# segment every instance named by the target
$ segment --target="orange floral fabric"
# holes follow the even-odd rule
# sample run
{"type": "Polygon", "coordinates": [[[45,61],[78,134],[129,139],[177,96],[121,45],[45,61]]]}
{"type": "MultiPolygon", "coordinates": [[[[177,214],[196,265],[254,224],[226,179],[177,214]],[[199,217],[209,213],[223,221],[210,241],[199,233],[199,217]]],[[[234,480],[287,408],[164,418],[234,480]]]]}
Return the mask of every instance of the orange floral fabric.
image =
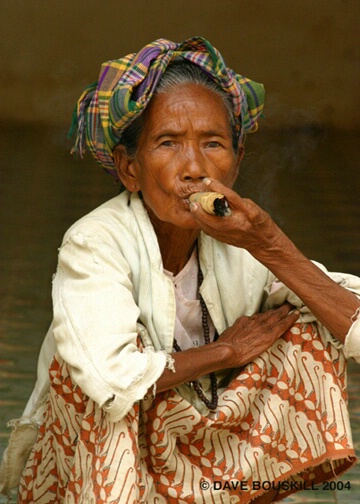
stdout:
{"type": "Polygon", "coordinates": [[[109,421],[107,415],[73,383],[66,364],[56,355],[50,369],[51,387],[46,414],[36,443],[23,473],[19,489],[18,503],[54,504],[59,503],[93,504],[128,503],[164,504],[199,503],[247,503],[266,490],[261,484],[268,481],[279,485],[278,500],[302,488],[333,478],[349,468],[355,461],[347,408],[346,381],[346,362],[341,352],[322,340],[315,325],[297,324],[268,350],[240,371],[238,375],[219,395],[218,409],[204,416],[174,390],[158,394],[155,398],[147,397],[133,408],[124,419],[115,423],[109,421]]]}

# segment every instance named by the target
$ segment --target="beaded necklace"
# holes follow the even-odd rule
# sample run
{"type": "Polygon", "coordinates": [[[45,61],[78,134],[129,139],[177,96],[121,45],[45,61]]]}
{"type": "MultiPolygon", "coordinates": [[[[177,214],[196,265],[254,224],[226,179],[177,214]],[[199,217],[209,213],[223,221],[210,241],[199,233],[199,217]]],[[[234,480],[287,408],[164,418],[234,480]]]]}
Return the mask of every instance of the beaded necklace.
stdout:
{"type": "MultiPolygon", "coordinates": [[[[217,409],[218,399],[218,392],[217,380],[215,372],[210,373],[211,395],[211,401],[207,398],[203,390],[199,381],[195,380],[190,381],[189,383],[194,389],[199,398],[204,402],[208,409],[213,410],[217,409]]],[[[202,313],[202,323],[205,345],[210,343],[210,332],[208,324],[208,313],[205,302],[200,293],[199,294],[200,302],[202,313]]],[[[203,280],[203,275],[200,267],[199,258],[198,260],[198,283],[199,288],[203,280]]],[[[182,351],[180,347],[177,342],[176,338],[174,338],[173,348],[178,352],[182,351]]],[[[214,340],[218,339],[216,332],[214,340]]]]}

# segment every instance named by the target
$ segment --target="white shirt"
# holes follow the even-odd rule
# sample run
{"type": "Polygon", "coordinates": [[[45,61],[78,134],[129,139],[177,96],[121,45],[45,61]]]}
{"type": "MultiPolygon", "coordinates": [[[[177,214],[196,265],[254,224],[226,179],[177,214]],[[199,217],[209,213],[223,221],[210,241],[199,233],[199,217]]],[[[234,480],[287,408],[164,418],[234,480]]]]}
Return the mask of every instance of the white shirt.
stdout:
{"type": "MultiPolygon", "coordinates": [[[[176,302],[173,281],[164,271],[157,239],[147,213],[137,195],[125,191],[89,214],[73,225],[65,235],[59,255],[59,262],[53,285],[54,320],[45,340],[39,360],[37,385],[23,415],[38,418],[38,406],[49,388],[47,369],[55,350],[70,365],[72,378],[90,398],[97,402],[110,416],[113,422],[125,416],[135,402],[141,399],[161,375],[166,365],[172,363],[168,356],[172,351],[176,322],[176,302]],[[139,352],[136,342],[139,333],[146,349],[139,352]]],[[[288,300],[302,309],[303,321],[316,320],[296,296],[282,284],[274,283],[274,276],[245,250],[227,245],[201,234],[199,242],[199,256],[204,279],[200,290],[215,328],[220,334],[241,315],[250,315],[288,300]]],[[[344,349],[345,356],[360,360],[360,320],[356,318],[346,338],[344,349]]],[[[351,275],[331,274],[333,280],[360,295],[360,279],[351,275]]],[[[320,324],[323,334],[338,347],[343,346],[320,324]]]]}

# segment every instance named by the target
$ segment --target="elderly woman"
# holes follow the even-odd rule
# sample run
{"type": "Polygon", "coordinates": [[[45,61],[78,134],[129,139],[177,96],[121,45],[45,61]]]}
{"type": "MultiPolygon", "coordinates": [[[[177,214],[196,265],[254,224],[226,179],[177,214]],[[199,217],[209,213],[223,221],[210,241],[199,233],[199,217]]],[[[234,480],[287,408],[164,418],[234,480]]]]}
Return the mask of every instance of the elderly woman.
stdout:
{"type": "Polygon", "coordinates": [[[223,503],[272,502],[292,493],[338,476],[355,462],[347,408],[345,374],[347,357],[360,359],[359,280],[349,275],[333,274],[306,259],[260,207],[232,191],[244,152],[244,134],[256,130],[263,103],[263,87],[227,68],[219,52],[205,39],[196,37],[179,44],[161,38],[137,53],[103,64],[98,82],[85,90],[78,103],[76,113],[77,137],[75,148],[81,155],[87,146],[102,166],[123,183],[120,194],[77,222],[65,235],[53,287],[54,318],[40,355],[38,381],[23,418],[16,422],[2,466],[3,491],[19,482],[18,503],[223,503]],[[204,193],[213,193],[215,203],[202,204],[204,193]]]}

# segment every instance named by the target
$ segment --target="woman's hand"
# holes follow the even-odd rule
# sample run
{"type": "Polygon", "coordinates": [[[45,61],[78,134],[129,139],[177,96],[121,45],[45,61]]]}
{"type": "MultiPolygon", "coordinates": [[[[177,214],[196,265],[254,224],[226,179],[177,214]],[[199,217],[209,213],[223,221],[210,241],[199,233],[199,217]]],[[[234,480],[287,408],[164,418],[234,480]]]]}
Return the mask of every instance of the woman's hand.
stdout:
{"type": "Polygon", "coordinates": [[[216,342],[199,347],[172,354],[176,373],[166,369],[157,382],[157,391],[160,392],[177,386],[184,383],[189,382],[212,372],[221,370],[241,367],[250,362],[266,350],[295,323],[299,315],[298,311],[290,313],[292,306],[286,303],[279,308],[270,310],[264,313],[259,313],[249,317],[243,316],[237,319],[233,325],[224,331],[216,342]]]}
{"type": "Polygon", "coordinates": [[[190,209],[198,223],[205,233],[218,240],[247,250],[259,261],[263,264],[281,281],[301,299],[314,315],[340,342],[344,342],[353,321],[354,315],[360,307],[360,302],[354,294],[337,284],[299,251],[292,241],[281,231],[268,214],[251,200],[242,198],[233,191],[214,179],[203,179],[204,191],[214,191],[222,193],[227,199],[233,215],[226,217],[219,217],[210,215],[203,211],[200,205],[191,205],[190,209]]]}
{"type": "Polygon", "coordinates": [[[223,332],[218,340],[220,344],[227,344],[231,347],[232,360],[229,359],[230,368],[240,367],[252,361],[269,347],[288,330],[289,330],[299,317],[299,310],[290,311],[294,308],[290,304],[286,303],[279,308],[270,310],[264,313],[258,313],[251,316],[242,316],[237,319],[234,324],[223,332]]]}
{"type": "Polygon", "coordinates": [[[210,179],[204,179],[204,191],[212,191],[224,194],[229,204],[231,211],[231,215],[224,217],[214,216],[206,213],[199,204],[194,203],[190,205],[190,209],[198,223],[205,233],[218,240],[234,246],[243,248],[247,250],[262,262],[262,255],[267,256],[273,254],[281,246],[286,238],[268,214],[250,199],[242,198],[235,192],[218,181],[210,179]]]}

